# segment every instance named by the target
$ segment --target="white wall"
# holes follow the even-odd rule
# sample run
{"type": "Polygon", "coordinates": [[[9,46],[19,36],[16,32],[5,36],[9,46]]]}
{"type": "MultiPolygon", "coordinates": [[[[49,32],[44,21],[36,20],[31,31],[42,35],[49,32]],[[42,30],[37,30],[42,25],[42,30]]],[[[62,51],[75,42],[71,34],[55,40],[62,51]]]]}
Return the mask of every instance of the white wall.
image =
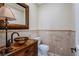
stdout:
{"type": "Polygon", "coordinates": [[[27,4],[29,5],[29,29],[32,30],[37,30],[38,26],[38,8],[36,4],[31,3],[27,4]]]}
{"type": "Polygon", "coordinates": [[[77,3],[75,4],[74,5],[75,17],[75,23],[76,27],[75,25],[76,35],[76,42],[77,54],[75,54],[79,56],[79,3],[77,3]]]}
{"type": "Polygon", "coordinates": [[[46,3],[48,4],[43,4],[40,6],[39,7],[39,30],[74,30],[74,21],[73,8],[72,4],[56,3],[58,4],[54,3],[50,3],[52,4],[46,3]]]}
{"type": "Polygon", "coordinates": [[[78,44],[79,40],[78,40],[79,36],[78,37],[79,33],[79,4],[74,4],[75,10],[75,18],[76,22],[75,20],[76,28],[75,26],[76,34],[76,38],[78,41],[77,40],[76,43],[77,44],[79,45],[79,42],[78,44]]]}

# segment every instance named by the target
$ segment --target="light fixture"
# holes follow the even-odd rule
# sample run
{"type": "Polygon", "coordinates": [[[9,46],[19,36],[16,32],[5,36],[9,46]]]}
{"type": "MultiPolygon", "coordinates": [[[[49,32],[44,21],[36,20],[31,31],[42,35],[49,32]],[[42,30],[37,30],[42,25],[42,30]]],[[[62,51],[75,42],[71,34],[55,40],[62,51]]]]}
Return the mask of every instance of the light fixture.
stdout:
{"type": "Polygon", "coordinates": [[[1,20],[4,21],[5,28],[4,26],[4,28],[6,32],[6,47],[8,47],[8,41],[7,43],[8,39],[8,31],[7,33],[8,28],[7,27],[8,21],[16,20],[14,15],[10,8],[4,5],[5,6],[1,6],[0,9],[0,22],[1,20]]]}

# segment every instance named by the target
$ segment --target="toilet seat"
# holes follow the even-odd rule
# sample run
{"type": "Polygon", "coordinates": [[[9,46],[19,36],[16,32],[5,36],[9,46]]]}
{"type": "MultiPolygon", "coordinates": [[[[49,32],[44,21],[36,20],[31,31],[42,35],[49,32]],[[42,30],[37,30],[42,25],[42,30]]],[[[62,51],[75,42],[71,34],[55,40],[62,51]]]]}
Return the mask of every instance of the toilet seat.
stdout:
{"type": "Polygon", "coordinates": [[[48,45],[44,44],[40,44],[39,46],[38,44],[38,48],[39,48],[43,51],[44,50],[48,50],[48,48],[49,50],[48,45]]]}

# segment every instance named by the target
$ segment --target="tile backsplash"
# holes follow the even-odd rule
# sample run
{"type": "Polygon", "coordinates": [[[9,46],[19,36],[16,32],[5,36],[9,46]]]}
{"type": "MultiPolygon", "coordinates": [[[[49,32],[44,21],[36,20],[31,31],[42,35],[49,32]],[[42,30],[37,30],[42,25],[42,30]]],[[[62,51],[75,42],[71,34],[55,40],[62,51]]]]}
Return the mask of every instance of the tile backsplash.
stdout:
{"type": "MultiPolygon", "coordinates": [[[[8,39],[11,39],[11,36],[12,32],[17,32],[21,35],[20,36],[26,37],[24,36],[28,37],[32,37],[30,36],[35,37],[39,36],[38,35],[38,32],[37,31],[27,30],[8,30],[8,39]]],[[[6,39],[5,35],[5,31],[0,31],[0,46],[6,45],[5,44],[5,39],[6,39]]],[[[14,38],[17,37],[16,33],[15,35],[14,33],[14,38]]]]}

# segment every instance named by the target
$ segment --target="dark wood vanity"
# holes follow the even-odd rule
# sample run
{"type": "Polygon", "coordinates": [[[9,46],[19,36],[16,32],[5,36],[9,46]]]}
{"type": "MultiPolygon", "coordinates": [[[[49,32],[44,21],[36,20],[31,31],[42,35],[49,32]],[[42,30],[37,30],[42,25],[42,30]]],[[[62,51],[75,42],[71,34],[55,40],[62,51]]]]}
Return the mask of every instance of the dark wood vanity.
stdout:
{"type": "Polygon", "coordinates": [[[14,42],[10,47],[12,48],[10,52],[4,55],[5,56],[37,56],[38,54],[38,48],[37,44],[38,46],[37,42],[38,44],[37,40],[29,39],[28,39],[26,43],[22,45],[17,46],[14,42]]]}
{"type": "Polygon", "coordinates": [[[11,52],[5,55],[12,56],[37,56],[38,49],[37,46],[37,42],[38,41],[29,39],[26,43],[27,44],[25,44],[21,46],[21,45],[17,47],[15,47],[13,43],[12,48],[13,48],[12,52],[11,52]]]}

